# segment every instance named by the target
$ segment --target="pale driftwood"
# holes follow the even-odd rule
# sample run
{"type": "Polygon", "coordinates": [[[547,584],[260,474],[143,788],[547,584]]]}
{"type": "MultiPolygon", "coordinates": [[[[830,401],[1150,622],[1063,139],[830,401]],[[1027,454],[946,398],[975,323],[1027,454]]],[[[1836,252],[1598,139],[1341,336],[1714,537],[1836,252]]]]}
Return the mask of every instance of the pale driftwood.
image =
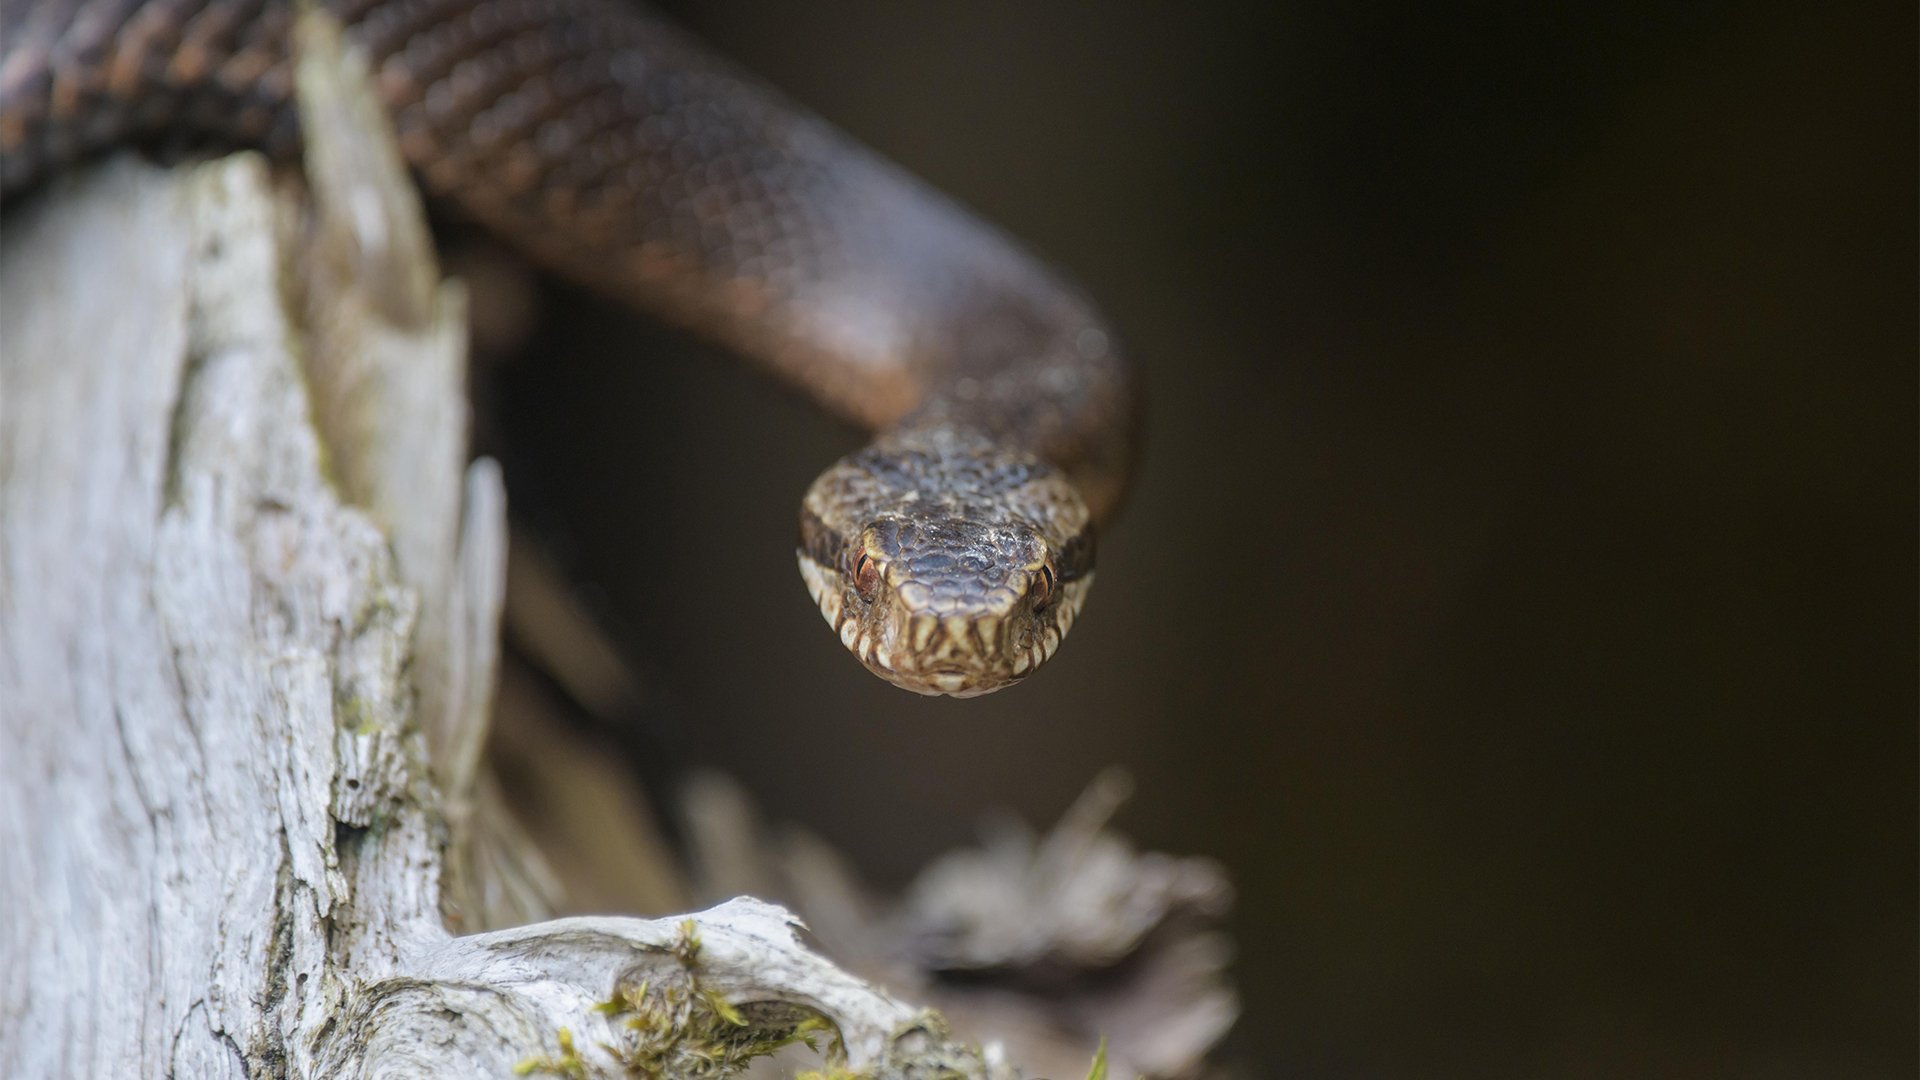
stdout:
{"type": "MultiPolygon", "coordinates": [[[[14,1076],[505,1076],[522,1064],[578,1075],[622,1075],[630,1062],[707,1049],[673,1042],[732,1014],[770,1038],[817,1014],[839,1035],[850,1064],[886,1075],[934,1063],[972,1077],[1005,1073],[1004,1063],[948,1042],[936,1021],[808,952],[782,909],[744,898],[686,917],[573,919],[462,936],[448,931],[442,879],[482,813],[441,813],[470,800],[492,673],[504,532],[498,474],[483,462],[462,473],[458,294],[443,290],[400,234],[419,227],[388,153],[318,169],[320,214],[248,155],[169,172],[127,160],[66,180],[9,215],[0,261],[0,1075],[14,1076]],[[370,361],[343,390],[327,355],[370,361]],[[325,272],[327,244],[344,243],[353,272],[325,272]],[[627,1022],[666,1007],[668,1027],[627,1022]],[[394,300],[394,280],[427,284],[394,300]]],[[[540,905],[537,857],[508,849],[451,906],[467,926],[540,905]],[[518,862],[521,888],[492,871],[518,862]]],[[[382,140],[349,99],[337,134],[309,115],[312,139],[382,140]]],[[[362,94],[323,47],[333,90],[362,94]]]]}

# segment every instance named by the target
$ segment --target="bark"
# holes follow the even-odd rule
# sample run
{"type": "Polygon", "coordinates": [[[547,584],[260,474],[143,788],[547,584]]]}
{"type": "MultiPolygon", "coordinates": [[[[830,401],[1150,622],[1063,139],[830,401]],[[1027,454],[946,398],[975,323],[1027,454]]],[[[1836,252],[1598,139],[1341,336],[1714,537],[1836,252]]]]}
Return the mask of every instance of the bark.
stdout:
{"type": "Polygon", "coordinates": [[[247,155],[168,171],[127,159],[62,179],[8,214],[0,261],[0,905],[0,1073],[11,1076],[447,1076],[676,1074],[703,1060],[732,1060],[811,1029],[840,1044],[850,1065],[883,1075],[932,1065],[979,1077],[1006,1067],[946,1039],[938,1020],[837,969],[801,945],[784,910],[743,897],[688,917],[570,919],[461,935],[545,909],[538,854],[490,827],[478,766],[494,673],[505,543],[504,496],[491,463],[465,464],[463,295],[439,279],[413,197],[359,73],[312,24],[301,75],[311,193],[247,155]]]}

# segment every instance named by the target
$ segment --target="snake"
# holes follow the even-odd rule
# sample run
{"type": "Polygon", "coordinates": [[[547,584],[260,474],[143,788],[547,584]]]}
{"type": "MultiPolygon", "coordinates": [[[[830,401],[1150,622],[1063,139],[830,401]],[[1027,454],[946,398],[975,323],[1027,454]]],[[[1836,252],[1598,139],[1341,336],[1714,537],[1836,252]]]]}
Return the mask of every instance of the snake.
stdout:
{"type": "MultiPolygon", "coordinates": [[[[1141,399],[1138,378],[1107,321],[1084,292],[1013,239],[708,48],[659,14],[616,0],[318,0],[367,58],[403,156],[426,194],[546,270],[717,343],[788,383],[829,413],[868,432],[870,442],[826,468],[803,496],[795,555],[808,593],[847,649],[876,676],[920,694],[974,697],[1023,681],[1053,656],[1082,609],[1095,575],[1096,539],[1121,505],[1139,454],[1141,399]]],[[[157,150],[253,148],[292,164],[301,151],[291,63],[293,0],[0,0],[0,199],[9,202],[82,159],[122,147],[157,150]]]]}

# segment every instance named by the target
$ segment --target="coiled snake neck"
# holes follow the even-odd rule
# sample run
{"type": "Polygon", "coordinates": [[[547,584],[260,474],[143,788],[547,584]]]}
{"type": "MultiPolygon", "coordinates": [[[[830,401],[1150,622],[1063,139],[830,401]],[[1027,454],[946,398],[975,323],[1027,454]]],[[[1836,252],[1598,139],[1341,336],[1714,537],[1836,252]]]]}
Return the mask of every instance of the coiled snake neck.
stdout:
{"type": "MultiPolygon", "coordinates": [[[[1078,613],[1094,574],[1094,532],[1111,517],[1125,487],[1136,444],[1137,389],[1108,329],[1082,294],[996,231],[648,13],[616,0],[326,0],[371,61],[405,155],[426,189],[551,270],[721,342],[796,386],[825,408],[876,433],[873,443],[829,467],[804,496],[797,557],[809,592],[845,644],[875,674],[920,693],[974,696],[1023,679],[1051,656],[1078,613]]],[[[293,13],[289,0],[5,0],[0,3],[0,194],[15,194],[76,159],[122,144],[254,145],[285,159],[299,151],[287,49],[293,13]]]]}

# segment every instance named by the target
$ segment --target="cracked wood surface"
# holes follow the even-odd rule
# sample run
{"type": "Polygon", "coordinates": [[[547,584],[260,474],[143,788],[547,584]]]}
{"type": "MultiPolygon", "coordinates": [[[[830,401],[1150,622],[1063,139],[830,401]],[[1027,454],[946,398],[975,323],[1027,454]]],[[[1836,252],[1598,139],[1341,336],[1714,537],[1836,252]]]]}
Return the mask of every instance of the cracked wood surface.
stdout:
{"type": "MultiPolygon", "coordinates": [[[[471,795],[493,677],[505,530],[498,471],[487,461],[465,466],[461,304],[430,264],[383,267],[383,260],[431,260],[425,247],[350,231],[367,220],[425,235],[392,154],[336,154],[311,173],[320,210],[249,154],[167,171],[125,159],[62,180],[7,214],[0,250],[0,919],[0,1074],[23,1076],[283,1077],[497,1075],[554,1049],[561,1028],[578,1033],[582,1069],[616,1075],[640,1038],[589,1006],[644,987],[698,987],[777,1035],[797,1014],[818,1013],[840,1033],[851,1064],[891,1075],[931,1062],[975,1076],[1005,1074],[1005,1065],[947,1041],[935,1022],[806,950],[784,910],[744,898],[688,917],[578,919],[459,935],[541,911],[537,853],[499,849],[457,871],[484,808],[471,795]],[[381,214],[329,215],[329,201],[372,195],[381,214]],[[384,294],[394,280],[426,282],[414,305],[384,294]]],[[[319,73],[302,72],[310,137],[378,142],[351,67],[322,39],[319,73]]]]}

